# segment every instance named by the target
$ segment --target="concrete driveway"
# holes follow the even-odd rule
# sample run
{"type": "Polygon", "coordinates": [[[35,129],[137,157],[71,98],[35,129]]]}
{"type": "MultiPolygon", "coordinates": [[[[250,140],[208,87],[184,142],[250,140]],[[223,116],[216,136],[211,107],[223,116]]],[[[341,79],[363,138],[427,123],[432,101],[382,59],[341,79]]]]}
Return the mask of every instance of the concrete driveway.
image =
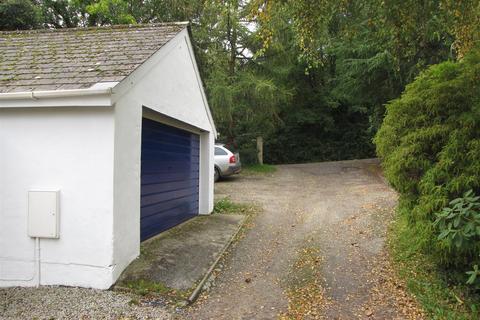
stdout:
{"type": "Polygon", "coordinates": [[[230,196],[234,202],[254,202],[263,207],[263,211],[256,216],[252,225],[243,238],[231,250],[224,263],[224,270],[219,274],[211,291],[203,295],[197,303],[186,312],[185,318],[196,319],[354,319],[360,318],[377,319],[401,319],[422,317],[408,308],[401,307],[412,303],[412,299],[404,292],[402,284],[395,279],[384,250],[385,234],[397,200],[395,192],[384,182],[377,160],[349,161],[278,166],[278,170],[272,175],[247,176],[241,175],[216,184],[216,196],[230,196]]]}

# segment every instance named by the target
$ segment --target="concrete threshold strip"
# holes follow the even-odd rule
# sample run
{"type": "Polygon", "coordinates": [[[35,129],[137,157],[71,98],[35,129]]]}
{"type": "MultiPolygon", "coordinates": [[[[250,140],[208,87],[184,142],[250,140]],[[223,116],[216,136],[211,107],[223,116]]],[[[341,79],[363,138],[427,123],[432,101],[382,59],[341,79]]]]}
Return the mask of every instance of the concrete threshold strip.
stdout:
{"type": "Polygon", "coordinates": [[[247,216],[244,216],[240,224],[235,232],[227,242],[219,253],[217,257],[208,270],[202,279],[198,284],[192,293],[187,300],[188,304],[191,304],[196,301],[196,300],[202,291],[203,288],[208,279],[211,277],[213,271],[216,267],[240,232],[242,230],[246,220],[247,220],[247,216]]]}
{"type": "Polygon", "coordinates": [[[129,291],[137,286],[159,284],[171,289],[189,292],[193,289],[188,297],[183,300],[186,305],[193,303],[201,293],[216,267],[244,226],[248,216],[239,214],[216,214],[207,216],[198,216],[162,233],[157,236],[142,243],[142,254],[126,269],[117,282],[115,288],[122,291],[129,291]]]}

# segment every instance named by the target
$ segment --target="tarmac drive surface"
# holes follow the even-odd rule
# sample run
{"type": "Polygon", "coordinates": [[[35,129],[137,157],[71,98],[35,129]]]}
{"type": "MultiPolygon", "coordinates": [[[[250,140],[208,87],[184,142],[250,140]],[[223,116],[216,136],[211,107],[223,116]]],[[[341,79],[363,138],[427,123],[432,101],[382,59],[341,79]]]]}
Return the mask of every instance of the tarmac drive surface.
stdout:
{"type": "Polygon", "coordinates": [[[184,316],[189,319],[396,319],[421,318],[421,314],[416,314],[403,307],[413,301],[404,292],[401,285],[392,280],[384,245],[387,228],[397,201],[397,194],[385,183],[377,159],[361,160],[278,166],[276,173],[265,175],[239,175],[215,184],[216,197],[228,196],[235,202],[256,203],[264,209],[253,218],[252,225],[230,251],[224,262],[224,268],[215,280],[214,286],[191,307],[184,316]]]}

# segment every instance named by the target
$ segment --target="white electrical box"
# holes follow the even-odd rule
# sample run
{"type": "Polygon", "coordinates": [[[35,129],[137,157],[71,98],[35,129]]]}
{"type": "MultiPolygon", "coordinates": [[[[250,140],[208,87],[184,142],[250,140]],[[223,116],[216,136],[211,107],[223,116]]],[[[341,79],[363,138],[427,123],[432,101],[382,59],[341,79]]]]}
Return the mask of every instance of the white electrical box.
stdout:
{"type": "Polygon", "coordinates": [[[59,238],[59,191],[28,191],[28,234],[30,237],[47,238],[59,238]]]}

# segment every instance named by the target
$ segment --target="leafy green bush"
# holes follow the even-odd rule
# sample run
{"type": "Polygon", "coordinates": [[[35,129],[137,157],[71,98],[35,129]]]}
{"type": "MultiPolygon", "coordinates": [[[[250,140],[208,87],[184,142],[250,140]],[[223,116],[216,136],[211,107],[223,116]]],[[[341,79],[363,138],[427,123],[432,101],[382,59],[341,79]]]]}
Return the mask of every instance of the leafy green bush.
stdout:
{"type": "MultiPolygon", "coordinates": [[[[387,113],[383,123],[374,140],[378,155],[382,158],[386,177],[395,189],[399,191],[401,198],[401,212],[407,215],[410,226],[415,232],[419,247],[435,255],[439,263],[447,267],[468,268],[479,262],[478,245],[462,252],[438,239],[438,228],[442,223],[433,224],[437,218],[435,214],[447,207],[451,200],[461,197],[468,189],[480,195],[480,51],[476,50],[460,62],[445,62],[434,66],[425,71],[412,83],[408,85],[402,96],[387,105],[387,113]]],[[[449,232],[443,239],[450,237],[454,234],[449,232]]],[[[455,242],[460,242],[455,235],[455,242]]]]}
{"type": "Polygon", "coordinates": [[[467,282],[466,281],[467,284],[473,286],[476,290],[480,289],[480,270],[478,266],[479,265],[474,264],[473,268],[474,269],[465,273],[469,276],[467,282]]]}
{"type": "Polygon", "coordinates": [[[460,259],[465,256],[469,260],[477,257],[480,247],[480,197],[474,195],[471,189],[461,197],[451,201],[450,206],[445,208],[440,212],[435,214],[436,218],[434,224],[437,228],[438,232],[438,238],[444,246],[444,248],[460,259]]]}

